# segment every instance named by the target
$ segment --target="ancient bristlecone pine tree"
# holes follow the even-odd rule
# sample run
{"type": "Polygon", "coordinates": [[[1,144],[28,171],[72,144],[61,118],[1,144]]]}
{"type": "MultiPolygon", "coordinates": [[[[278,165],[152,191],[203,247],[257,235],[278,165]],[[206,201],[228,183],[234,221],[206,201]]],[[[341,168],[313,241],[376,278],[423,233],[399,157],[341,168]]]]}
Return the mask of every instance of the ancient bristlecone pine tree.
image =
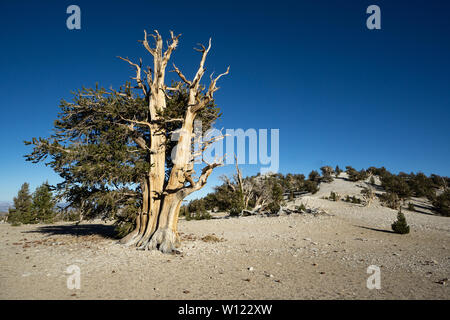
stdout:
{"type": "Polygon", "coordinates": [[[156,29],[154,34],[149,35],[144,31],[143,46],[153,57],[153,67],[142,68],[142,61],[138,64],[127,58],[118,57],[129,63],[135,70],[136,90],[141,93],[136,96],[129,85],[119,91],[107,91],[103,89],[84,89],[76,95],[74,103],[63,102],[63,114],[55,124],[56,134],[47,140],[40,138],[27,143],[36,145],[33,152],[27,159],[37,162],[49,155],[54,159],[50,164],[65,180],[59,187],[66,198],[86,210],[96,211],[114,207],[118,203],[129,204],[138,194],[140,198],[137,206],[134,230],[120,240],[123,244],[136,246],[140,249],[158,249],[163,252],[172,252],[180,241],[177,231],[178,217],[182,199],[203,187],[214,168],[221,165],[222,159],[204,163],[200,173],[195,177],[194,158],[202,158],[202,152],[219,137],[200,142],[200,147],[194,150],[195,135],[194,119],[206,120],[208,127],[219,116],[214,104],[213,95],[218,89],[216,83],[222,76],[228,74],[229,69],[215,77],[211,74],[209,87],[203,87],[200,82],[205,72],[205,61],[211,47],[211,39],[206,47],[202,45],[197,49],[201,54],[200,65],[191,81],[173,64],[174,70],[181,80],[168,87],[165,83],[166,69],[172,54],[178,44],[180,35],[176,36],[171,32],[171,37],[164,51],[162,38],[156,29]],[[148,41],[148,36],[154,37],[154,47],[148,41]],[[126,186],[131,184],[137,185],[136,190],[126,186]]]}

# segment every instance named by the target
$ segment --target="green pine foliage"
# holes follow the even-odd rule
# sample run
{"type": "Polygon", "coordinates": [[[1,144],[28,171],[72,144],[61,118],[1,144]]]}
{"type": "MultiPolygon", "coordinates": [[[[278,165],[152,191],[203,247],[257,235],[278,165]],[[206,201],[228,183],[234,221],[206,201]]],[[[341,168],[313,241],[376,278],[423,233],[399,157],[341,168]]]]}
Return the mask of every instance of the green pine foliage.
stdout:
{"type": "Polygon", "coordinates": [[[320,175],[317,170],[312,170],[309,175],[308,178],[311,181],[316,182],[320,182],[320,175]]]}
{"type": "Polygon", "coordinates": [[[380,194],[380,199],[383,204],[388,207],[392,209],[398,210],[400,208],[401,202],[400,198],[399,197],[396,193],[391,192],[387,192],[381,195],[380,194]]]}
{"type": "Polygon", "coordinates": [[[340,200],[340,196],[337,193],[333,191],[331,191],[330,194],[329,199],[333,201],[338,201],[340,200]]]}
{"type": "Polygon", "coordinates": [[[348,176],[348,180],[356,182],[357,181],[363,180],[367,178],[368,176],[368,172],[363,169],[359,171],[350,166],[346,166],[346,172],[348,176]]]}
{"type": "Polygon", "coordinates": [[[29,183],[24,183],[19,190],[17,196],[13,200],[14,204],[14,208],[10,208],[8,216],[8,222],[14,225],[27,224],[36,222],[36,220],[33,216],[33,206],[32,197],[29,190],[29,183]]]}
{"type": "Polygon", "coordinates": [[[206,204],[204,199],[197,199],[190,201],[190,202],[187,207],[187,210],[184,212],[186,220],[199,220],[210,219],[212,218],[206,208],[206,204]]]}
{"type": "Polygon", "coordinates": [[[319,191],[318,183],[314,181],[306,180],[304,183],[304,190],[309,192],[313,194],[314,194],[318,191],[319,191]]]}
{"type": "Polygon", "coordinates": [[[411,190],[406,180],[406,176],[399,175],[386,174],[386,175],[381,177],[381,181],[382,185],[386,192],[395,194],[401,199],[405,199],[409,198],[412,194],[411,190]]]}
{"type": "Polygon", "coordinates": [[[275,183],[272,188],[272,201],[273,202],[269,203],[268,209],[270,213],[274,214],[278,213],[281,207],[282,201],[283,203],[283,190],[280,184],[276,183],[275,183]]]}
{"type": "Polygon", "coordinates": [[[17,197],[14,198],[14,208],[9,208],[8,220],[12,225],[39,223],[53,223],[56,215],[55,205],[56,207],[56,200],[47,181],[37,188],[33,194],[30,194],[29,185],[28,183],[24,183],[18,193],[17,197]]]}
{"type": "MultiPolygon", "coordinates": [[[[355,196],[350,197],[348,194],[343,201],[350,203],[357,204],[362,204],[362,200],[359,198],[358,198],[355,196]]],[[[337,201],[336,199],[335,201],[337,201]]]]}
{"type": "Polygon", "coordinates": [[[32,198],[33,200],[32,210],[34,219],[37,221],[47,223],[53,223],[56,213],[55,208],[56,204],[56,200],[55,200],[48,184],[48,181],[37,188],[33,194],[32,198]]]}
{"type": "Polygon", "coordinates": [[[351,198],[351,202],[355,204],[361,204],[361,199],[358,198],[354,196],[351,198]]]}
{"type": "Polygon", "coordinates": [[[444,192],[437,196],[435,198],[432,202],[434,209],[441,215],[445,216],[450,217],[450,189],[448,189],[444,191],[444,192]]]}
{"type": "Polygon", "coordinates": [[[246,205],[243,201],[243,197],[240,190],[235,182],[228,181],[228,182],[215,187],[215,191],[209,194],[204,197],[205,203],[205,207],[209,210],[215,210],[229,212],[230,215],[239,216],[244,209],[251,210],[264,201],[267,210],[273,212],[278,212],[282,202],[284,193],[288,193],[288,198],[293,198],[294,192],[301,191],[306,191],[314,193],[318,191],[318,187],[317,182],[306,180],[304,174],[288,174],[286,175],[278,174],[259,175],[242,178],[243,184],[251,189],[251,195],[247,200],[246,205]]]}
{"type": "Polygon", "coordinates": [[[334,172],[333,168],[329,166],[324,166],[319,169],[323,172],[322,173],[321,182],[329,183],[333,181],[333,177],[332,176],[334,172]]]}
{"type": "Polygon", "coordinates": [[[300,205],[296,207],[297,210],[301,212],[306,212],[306,210],[307,210],[305,205],[302,203],[300,205]]]}
{"type": "MultiPolygon", "coordinates": [[[[54,170],[63,180],[57,185],[55,191],[57,197],[63,199],[76,211],[82,212],[84,219],[97,218],[117,218],[119,224],[128,224],[134,221],[142,202],[141,182],[145,180],[149,171],[150,151],[140,147],[144,141],[149,141],[149,132],[147,127],[142,125],[131,126],[129,121],[144,122],[149,120],[148,102],[142,94],[133,90],[131,84],[127,83],[118,90],[107,90],[98,86],[94,88],[84,88],[74,92],[71,101],[62,100],[60,104],[60,112],[54,124],[54,132],[48,138],[34,138],[24,144],[33,146],[32,152],[26,156],[26,160],[35,163],[44,162],[54,170]],[[126,212],[128,216],[122,216],[126,212]]],[[[161,115],[163,119],[183,118],[188,100],[187,89],[180,84],[181,91],[167,91],[167,106],[161,115]]],[[[172,168],[171,155],[176,142],[171,140],[171,133],[182,127],[180,121],[161,121],[159,126],[167,134],[166,159],[166,173],[172,168]]],[[[202,121],[202,133],[206,132],[220,115],[220,110],[212,101],[198,113],[197,119],[202,121]]],[[[173,83],[174,88],[179,83],[173,83]]]]}
{"type": "Polygon", "coordinates": [[[337,164],[334,171],[335,173],[335,177],[338,177],[343,171],[337,164]]]}
{"type": "Polygon", "coordinates": [[[391,225],[392,229],[395,233],[402,234],[407,234],[410,232],[410,228],[407,223],[404,215],[400,210],[398,213],[397,217],[397,221],[396,221],[391,225]]]}

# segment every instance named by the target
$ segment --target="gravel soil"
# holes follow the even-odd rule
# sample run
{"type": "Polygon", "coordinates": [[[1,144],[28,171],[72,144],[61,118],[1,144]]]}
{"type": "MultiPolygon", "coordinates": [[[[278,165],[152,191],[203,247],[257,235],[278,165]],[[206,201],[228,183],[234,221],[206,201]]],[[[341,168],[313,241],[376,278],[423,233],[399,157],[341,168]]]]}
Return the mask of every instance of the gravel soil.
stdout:
{"type": "Polygon", "coordinates": [[[336,202],[324,199],[332,190],[342,195],[360,195],[360,185],[337,178],[333,183],[323,184],[319,193],[294,200],[290,205],[304,204],[309,208],[321,208],[326,214],[295,214],[273,217],[253,216],[237,218],[218,217],[212,220],[190,221],[180,220],[179,227],[182,243],[179,254],[168,255],[155,251],[141,251],[120,245],[113,237],[113,225],[99,220],[79,224],[59,223],[48,225],[29,225],[14,227],[4,223],[0,225],[0,299],[400,299],[449,299],[450,257],[450,218],[437,216],[424,212],[404,212],[411,229],[410,235],[399,235],[391,232],[390,224],[396,219],[397,212],[382,206],[377,202],[368,207],[341,201],[336,202]],[[371,264],[381,268],[381,289],[368,289],[366,284],[369,276],[367,269],[371,264]],[[66,269],[73,264],[80,268],[80,289],[68,289],[67,280],[70,275],[66,269]]]}

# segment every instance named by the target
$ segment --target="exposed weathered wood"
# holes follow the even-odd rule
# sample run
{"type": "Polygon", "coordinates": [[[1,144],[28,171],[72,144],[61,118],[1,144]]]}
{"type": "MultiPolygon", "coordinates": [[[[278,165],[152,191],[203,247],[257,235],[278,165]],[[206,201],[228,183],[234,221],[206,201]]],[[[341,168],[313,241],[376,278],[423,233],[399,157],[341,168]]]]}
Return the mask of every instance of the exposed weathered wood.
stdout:
{"type": "MultiPolygon", "coordinates": [[[[190,194],[200,189],[205,185],[210,174],[222,162],[216,162],[205,166],[197,180],[193,179],[194,169],[194,154],[192,154],[192,144],[194,140],[194,122],[197,114],[213,100],[213,95],[218,89],[216,84],[220,77],[229,73],[229,69],[215,78],[211,77],[211,81],[206,93],[202,95],[200,83],[205,71],[204,67],[207,55],[211,47],[211,38],[207,47],[201,45],[201,49],[195,49],[202,53],[199,66],[193,80],[189,81],[174,64],[175,71],[183,82],[187,84],[189,99],[183,119],[162,119],[160,114],[166,108],[167,90],[180,90],[180,86],[173,88],[165,86],[165,72],[172,53],[176,49],[180,35],[176,36],[170,31],[171,38],[164,53],[162,36],[155,29],[155,34],[151,34],[155,41],[155,46],[151,47],[148,41],[148,34],[144,30],[144,38],[142,42],[145,48],[153,57],[153,68],[147,68],[145,81],[141,78],[142,72],[142,63],[138,64],[132,62],[127,58],[119,57],[133,66],[136,70],[136,75],[133,79],[137,81],[137,87],[141,88],[149,103],[149,121],[137,121],[133,119],[122,119],[130,124],[128,126],[131,131],[134,125],[147,127],[149,131],[149,141],[142,141],[142,137],[136,137],[136,143],[150,152],[150,168],[147,179],[141,183],[143,198],[142,210],[136,218],[136,226],[132,233],[124,238],[122,242],[128,245],[136,245],[140,249],[158,249],[164,252],[172,252],[180,241],[177,230],[178,217],[181,204],[184,198],[190,194]],[[169,121],[181,121],[181,126],[177,143],[175,156],[172,160],[174,164],[170,172],[168,180],[165,184],[166,156],[166,134],[163,124],[169,121]]],[[[205,142],[201,151],[203,152],[211,143],[205,142]]]]}

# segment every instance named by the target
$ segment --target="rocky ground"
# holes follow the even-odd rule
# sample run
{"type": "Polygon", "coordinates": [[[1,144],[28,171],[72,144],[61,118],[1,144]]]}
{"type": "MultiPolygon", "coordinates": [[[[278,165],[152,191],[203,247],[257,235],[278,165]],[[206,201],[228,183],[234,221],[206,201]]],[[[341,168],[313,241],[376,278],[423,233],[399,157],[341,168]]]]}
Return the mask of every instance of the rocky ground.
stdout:
{"type": "Polygon", "coordinates": [[[405,235],[393,234],[389,226],[396,218],[397,212],[381,206],[377,201],[369,207],[339,201],[321,199],[333,190],[341,194],[360,195],[360,186],[340,178],[329,184],[323,184],[317,194],[294,200],[296,205],[302,203],[311,208],[321,208],[329,214],[320,215],[302,214],[274,217],[255,216],[194,221],[181,220],[178,227],[183,240],[180,254],[168,255],[152,251],[139,251],[119,245],[113,238],[113,225],[96,220],[78,225],[71,223],[60,223],[49,225],[30,225],[15,227],[0,223],[0,299],[449,299],[450,257],[450,218],[436,216],[428,213],[404,211],[412,233],[405,235]],[[366,283],[369,276],[367,269],[371,264],[381,268],[381,289],[368,289],[366,283]],[[67,280],[70,275],[66,271],[71,264],[80,267],[80,289],[68,289],[67,280]]]}

